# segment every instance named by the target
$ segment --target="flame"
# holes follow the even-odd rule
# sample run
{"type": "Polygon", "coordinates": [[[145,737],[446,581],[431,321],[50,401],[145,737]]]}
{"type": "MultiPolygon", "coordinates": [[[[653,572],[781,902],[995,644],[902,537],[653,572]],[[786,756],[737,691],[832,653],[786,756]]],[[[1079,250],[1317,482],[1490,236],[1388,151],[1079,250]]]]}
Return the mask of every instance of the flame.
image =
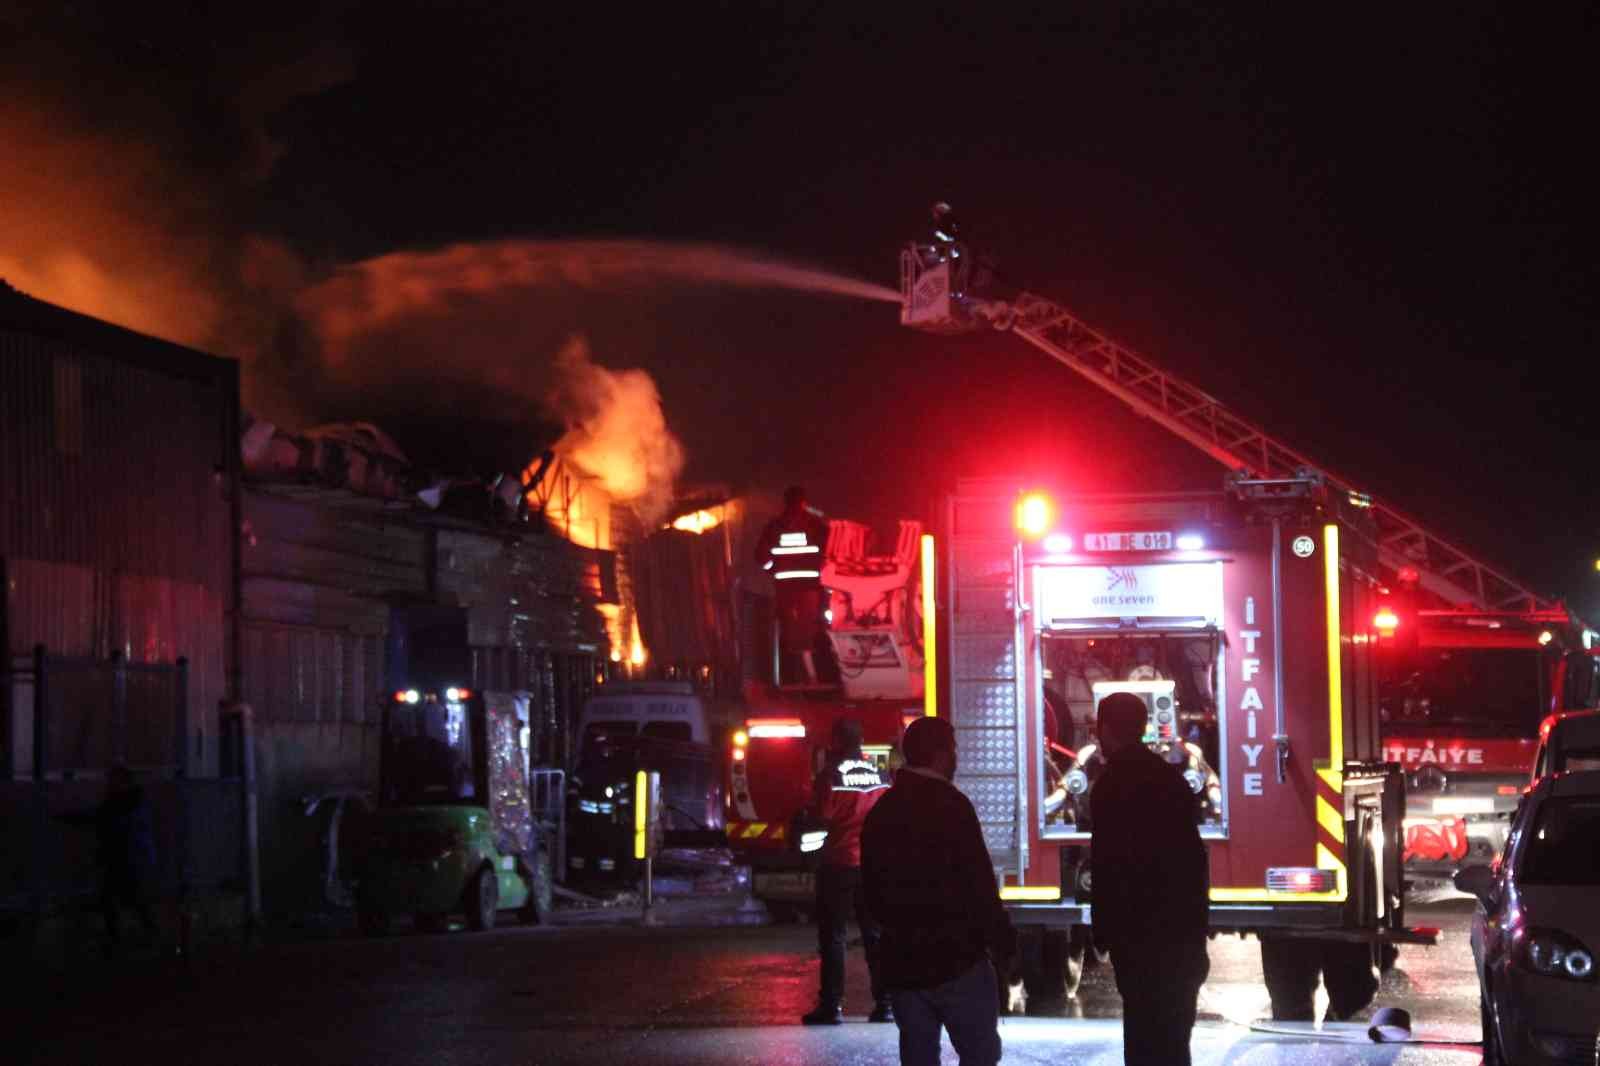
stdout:
{"type": "Polygon", "coordinates": [[[598,604],[597,608],[603,618],[609,646],[609,657],[612,662],[621,662],[623,658],[623,650],[626,645],[622,622],[622,607],[617,604],[598,604]]]}
{"type": "Polygon", "coordinates": [[[703,509],[691,513],[679,516],[670,524],[670,528],[700,534],[718,526],[722,523],[723,518],[720,513],[703,509]]]}
{"type": "Polygon", "coordinates": [[[669,506],[675,481],[684,464],[683,446],[667,426],[660,393],[649,373],[639,369],[615,371],[592,362],[586,341],[575,336],[558,355],[555,362],[558,381],[545,400],[549,408],[565,420],[567,431],[555,447],[557,454],[581,472],[592,475],[612,499],[633,506],[644,520],[653,521],[669,506]]]}

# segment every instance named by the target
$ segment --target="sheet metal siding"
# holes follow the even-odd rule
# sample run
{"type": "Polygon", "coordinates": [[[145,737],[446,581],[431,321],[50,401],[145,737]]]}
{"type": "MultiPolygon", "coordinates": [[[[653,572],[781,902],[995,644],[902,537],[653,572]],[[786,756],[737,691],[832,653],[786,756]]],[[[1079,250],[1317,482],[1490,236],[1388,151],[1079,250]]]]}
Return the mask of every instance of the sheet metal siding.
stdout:
{"type": "MultiPolygon", "coordinates": [[[[6,558],[5,606],[8,652],[23,657],[39,642],[56,655],[103,659],[119,649],[131,662],[171,662],[183,655],[191,661],[190,703],[196,773],[212,772],[217,704],[226,692],[233,542],[228,494],[237,400],[236,366],[185,351],[173,373],[164,373],[153,359],[162,343],[113,330],[89,331],[107,343],[103,349],[0,325],[0,555],[6,558]],[[124,343],[141,349],[133,364],[121,361],[124,343]]],[[[22,757],[32,725],[13,715],[12,755],[22,757]]]]}
{"type": "MultiPolygon", "coordinates": [[[[232,366],[219,360],[219,380],[208,382],[165,376],[52,340],[0,328],[0,553],[10,558],[79,565],[106,572],[169,578],[200,585],[225,601],[230,582],[229,510],[221,471],[231,469],[232,366]]],[[[10,639],[14,651],[32,643],[30,616],[12,617],[10,639]]]]}
{"type": "Polygon", "coordinates": [[[243,498],[244,537],[241,548],[241,670],[243,695],[263,722],[375,722],[384,683],[383,652],[391,601],[421,599],[427,591],[425,531],[382,514],[280,497],[247,488],[243,498]]]}
{"type": "Polygon", "coordinates": [[[607,647],[603,621],[595,606],[598,591],[593,584],[597,554],[555,537],[528,535],[512,538],[485,532],[443,529],[437,532],[437,576],[439,601],[469,607],[469,643],[476,647],[534,648],[544,646],[566,651],[597,652],[607,647]]]}
{"type": "Polygon", "coordinates": [[[431,562],[429,529],[397,515],[359,509],[344,501],[293,500],[262,489],[246,489],[243,499],[241,670],[243,695],[263,722],[374,722],[385,693],[384,649],[391,603],[428,601],[467,606],[475,685],[540,690],[548,683],[537,655],[544,649],[582,656],[584,677],[593,672],[592,654],[605,648],[603,622],[595,608],[592,581],[596,554],[556,538],[448,528],[433,529],[431,562]]]}

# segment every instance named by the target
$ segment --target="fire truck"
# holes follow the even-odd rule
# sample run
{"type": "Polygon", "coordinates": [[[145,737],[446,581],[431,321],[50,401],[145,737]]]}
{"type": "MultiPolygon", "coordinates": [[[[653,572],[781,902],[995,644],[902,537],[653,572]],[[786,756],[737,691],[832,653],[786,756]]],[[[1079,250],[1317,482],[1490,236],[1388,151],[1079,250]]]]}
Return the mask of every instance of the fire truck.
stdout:
{"type": "Polygon", "coordinates": [[[1377,613],[1380,718],[1385,760],[1400,764],[1408,779],[1403,855],[1408,884],[1415,898],[1453,894],[1452,876],[1464,865],[1487,864],[1501,851],[1532,766],[1541,720],[1549,714],[1596,707],[1600,690],[1600,671],[1596,671],[1595,633],[1560,605],[1526,605],[1520,610],[1484,611],[1423,607],[1413,574],[1402,573],[1377,613]]]}
{"type": "MultiPolygon", "coordinates": [[[[1394,715],[1395,659],[1385,658],[1394,612],[1385,596],[1403,577],[1450,611],[1536,615],[1561,608],[1268,433],[1213,397],[1108,337],[1052,299],[1000,289],[965,247],[941,234],[934,244],[908,244],[900,258],[903,325],[942,334],[991,329],[1015,335],[1221,463],[1230,473],[1221,494],[1065,498],[1011,484],[961,484],[945,509],[939,587],[936,708],[951,717],[963,754],[957,782],[977,808],[1006,902],[1020,928],[1048,944],[1053,936],[1069,994],[1088,946],[1094,887],[1088,878],[1086,800],[1098,770],[1095,746],[1087,735],[1097,699],[1116,690],[1137,693],[1151,710],[1146,742],[1181,770],[1194,792],[1198,825],[1210,855],[1212,929],[1256,933],[1267,947],[1300,938],[1373,944],[1373,961],[1391,961],[1396,943],[1432,943],[1437,933],[1404,925],[1406,772],[1390,755],[1406,734],[1386,728],[1385,707],[1394,715]]],[[[1568,647],[1571,628],[1533,636],[1568,647]]]]}
{"type": "MultiPolygon", "coordinates": [[[[898,765],[898,741],[908,721],[923,713],[925,665],[923,643],[922,535],[920,522],[901,521],[893,550],[875,554],[870,528],[851,520],[832,520],[818,574],[824,593],[817,627],[825,642],[812,658],[825,665],[814,680],[786,670],[782,652],[784,617],[775,611],[762,677],[745,682],[743,696],[749,715],[732,736],[728,762],[727,835],[737,857],[752,867],[752,892],[778,917],[798,917],[810,911],[814,898],[814,863],[824,841],[822,829],[807,825],[804,816],[812,801],[814,777],[824,766],[834,721],[847,716],[862,723],[863,755],[883,767],[898,765]]],[[[779,545],[779,552],[808,545],[779,545]]]]}

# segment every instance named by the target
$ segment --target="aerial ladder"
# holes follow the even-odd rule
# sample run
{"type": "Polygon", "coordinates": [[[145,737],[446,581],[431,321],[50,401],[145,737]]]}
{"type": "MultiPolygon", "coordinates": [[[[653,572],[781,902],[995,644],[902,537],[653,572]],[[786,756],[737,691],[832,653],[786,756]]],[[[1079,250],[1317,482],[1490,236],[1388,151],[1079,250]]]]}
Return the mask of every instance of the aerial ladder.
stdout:
{"type": "Polygon", "coordinates": [[[1243,477],[1262,480],[1286,479],[1315,474],[1331,492],[1345,495],[1354,506],[1369,508],[1376,527],[1380,563],[1394,575],[1414,576],[1419,586],[1451,607],[1467,610],[1568,615],[1564,603],[1539,594],[1506,573],[1485,563],[1399,509],[1371,495],[1237,413],[1206,392],[1096,330],[1059,303],[1026,291],[1006,297],[993,292],[983,278],[984,269],[967,248],[956,240],[929,244],[913,242],[902,249],[900,260],[901,324],[934,333],[958,333],[987,328],[1013,333],[1243,477]]]}

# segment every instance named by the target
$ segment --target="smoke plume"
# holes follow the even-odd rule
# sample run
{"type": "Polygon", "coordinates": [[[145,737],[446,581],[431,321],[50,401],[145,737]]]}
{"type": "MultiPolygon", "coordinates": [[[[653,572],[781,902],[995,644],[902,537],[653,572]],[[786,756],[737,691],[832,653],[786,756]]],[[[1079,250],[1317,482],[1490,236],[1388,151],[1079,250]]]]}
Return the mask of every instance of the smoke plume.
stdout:
{"type": "Polygon", "coordinates": [[[266,131],[266,119],[288,102],[348,78],[354,65],[337,43],[307,47],[299,35],[318,41],[316,24],[239,28],[220,11],[118,5],[17,3],[0,11],[0,278],[23,292],[148,334],[240,359],[245,365],[246,396],[263,377],[256,362],[273,359],[288,318],[292,293],[303,287],[307,269],[285,242],[254,231],[247,221],[259,208],[263,184],[282,148],[266,131]]]}

